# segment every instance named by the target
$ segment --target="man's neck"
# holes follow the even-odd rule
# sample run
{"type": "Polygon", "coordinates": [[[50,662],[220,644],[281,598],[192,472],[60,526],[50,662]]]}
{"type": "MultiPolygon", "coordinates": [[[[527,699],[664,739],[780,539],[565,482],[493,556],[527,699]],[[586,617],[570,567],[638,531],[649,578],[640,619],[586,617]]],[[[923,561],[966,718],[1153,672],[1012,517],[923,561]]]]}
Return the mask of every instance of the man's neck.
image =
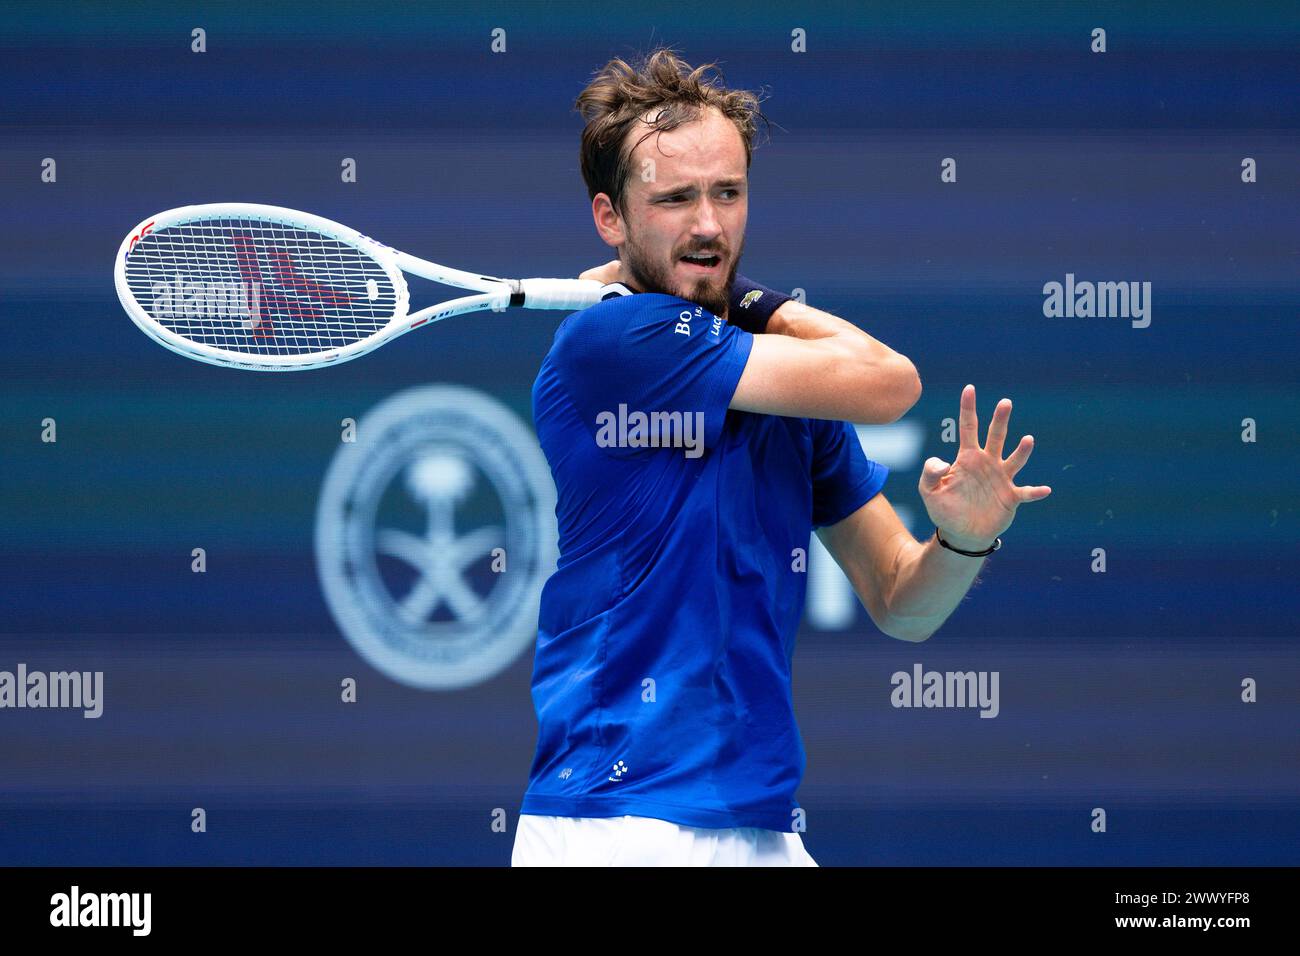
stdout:
{"type": "MultiPolygon", "coordinates": [[[[646,291],[640,288],[632,282],[625,279],[619,282],[633,294],[641,294],[646,291]]],[[[718,315],[725,323],[729,318],[729,305],[718,315]]]]}

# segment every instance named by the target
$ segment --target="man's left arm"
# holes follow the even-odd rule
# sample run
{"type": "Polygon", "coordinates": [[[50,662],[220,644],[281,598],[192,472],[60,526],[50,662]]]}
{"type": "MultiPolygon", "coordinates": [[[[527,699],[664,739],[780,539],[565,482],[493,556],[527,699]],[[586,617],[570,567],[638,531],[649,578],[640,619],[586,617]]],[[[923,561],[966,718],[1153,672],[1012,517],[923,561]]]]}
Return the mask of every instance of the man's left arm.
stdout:
{"type": "Polygon", "coordinates": [[[1002,399],[995,411],[985,447],[979,448],[974,386],[968,385],[962,394],[959,426],[960,446],[953,465],[932,457],[925,463],[919,489],[938,536],[922,544],[914,539],[882,494],[878,494],[846,519],[818,531],[819,537],[846,574],[878,629],[896,639],[914,642],[924,641],[942,626],[969,589],[985,559],[958,553],[988,551],[1011,524],[1019,504],[1048,497],[1052,490],[1046,486],[1015,486],[1012,481],[1032,452],[1033,436],[1025,436],[1008,459],[1001,458],[1011,409],[1010,399],[1002,399]]]}
{"type": "Polygon", "coordinates": [[[916,542],[882,492],[844,520],[817,531],[818,537],[843,570],[877,628],[890,637],[909,642],[922,642],[940,628],[969,590],[984,560],[965,556],[941,547],[933,538],[926,544],[916,542]]]}

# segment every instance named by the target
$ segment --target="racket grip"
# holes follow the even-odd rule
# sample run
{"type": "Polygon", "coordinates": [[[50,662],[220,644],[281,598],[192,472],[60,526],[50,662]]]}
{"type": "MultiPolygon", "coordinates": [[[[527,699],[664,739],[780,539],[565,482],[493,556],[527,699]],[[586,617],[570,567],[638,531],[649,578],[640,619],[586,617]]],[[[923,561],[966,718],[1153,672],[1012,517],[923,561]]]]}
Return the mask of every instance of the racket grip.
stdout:
{"type": "Polygon", "coordinates": [[[572,311],[583,309],[599,301],[602,283],[592,280],[539,278],[529,278],[520,281],[524,297],[523,307],[533,309],[572,311]]]}

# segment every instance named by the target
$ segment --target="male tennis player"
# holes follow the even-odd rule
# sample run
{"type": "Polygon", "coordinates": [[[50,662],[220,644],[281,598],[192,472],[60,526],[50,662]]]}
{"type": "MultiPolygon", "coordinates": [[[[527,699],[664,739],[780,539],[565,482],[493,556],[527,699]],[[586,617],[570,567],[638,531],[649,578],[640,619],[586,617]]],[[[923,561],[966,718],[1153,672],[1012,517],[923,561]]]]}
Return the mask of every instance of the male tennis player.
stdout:
{"type": "Polygon", "coordinates": [[[936,631],[957,605],[1021,503],[1048,495],[1050,488],[1015,487],[1011,480],[1030,454],[1030,438],[1002,461],[1010,401],[998,404],[984,449],[979,447],[973,385],[960,396],[960,450],[953,464],[928,460],[919,486],[937,534],[924,545],[909,534],[881,491],[888,469],[866,459],[850,423],[892,423],[916,403],[921,387],[913,363],[851,324],[736,276],[747,219],[747,179],[758,99],[691,70],[669,50],[658,50],[637,69],[616,58],[601,71],[576,102],[587,122],[580,155],[597,231],[620,258],[585,275],[609,283],[605,300],[563,321],[533,387],[534,421],[558,490],[559,562],[542,593],[532,692],[541,731],[514,843],[512,865],[816,865],[803,847],[796,791],[806,762],[792,706],[791,661],[805,596],[803,563],[813,527],[847,575],[877,627],[896,640],[923,641],[936,631]]]}

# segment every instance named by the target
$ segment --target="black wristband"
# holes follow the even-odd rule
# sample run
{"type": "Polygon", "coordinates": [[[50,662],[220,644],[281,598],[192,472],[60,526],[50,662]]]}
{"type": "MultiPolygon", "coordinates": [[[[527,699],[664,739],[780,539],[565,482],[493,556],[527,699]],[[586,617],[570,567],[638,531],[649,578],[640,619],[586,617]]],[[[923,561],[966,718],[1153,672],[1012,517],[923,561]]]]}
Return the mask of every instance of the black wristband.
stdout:
{"type": "Polygon", "coordinates": [[[1000,536],[995,538],[994,545],[984,551],[979,551],[975,552],[958,549],[945,542],[939,534],[937,526],[935,532],[935,536],[941,546],[947,549],[966,556],[985,556],[990,554],[999,549],[1002,544],[1000,536]]]}
{"type": "Polygon", "coordinates": [[[765,331],[771,315],[785,302],[791,301],[793,297],[758,284],[737,273],[733,284],[728,309],[728,323],[753,334],[760,334],[765,331]]]}

